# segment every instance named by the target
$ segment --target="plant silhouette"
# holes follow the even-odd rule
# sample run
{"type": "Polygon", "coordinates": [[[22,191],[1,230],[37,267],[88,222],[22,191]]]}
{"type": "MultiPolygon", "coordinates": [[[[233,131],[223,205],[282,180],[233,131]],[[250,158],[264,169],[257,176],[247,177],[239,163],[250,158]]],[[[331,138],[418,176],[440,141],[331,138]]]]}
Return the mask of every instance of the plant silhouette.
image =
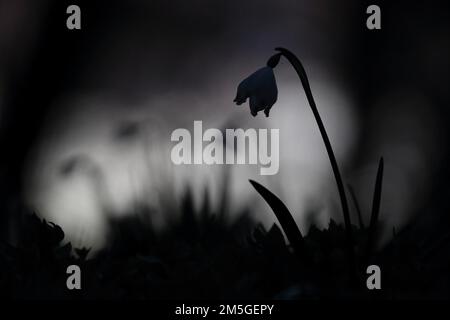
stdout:
{"type": "MultiPolygon", "coordinates": [[[[348,204],[343,181],[336,158],[327,133],[314,99],[306,72],[300,60],[290,51],[284,48],[279,47],[274,50],[279,52],[270,57],[266,67],[260,69],[245,79],[239,84],[236,97],[234,101],[239,105],[243,103],[249,98],[249,104],[252,116],[256,116],[262,109],[268,118],[270,110],[277,100],[278,91],[273,70],[278,64],[282,56],[288,60],[298,75],[306,95],[307,99],[320,131],[332,168],[341,202],[343,216],[344,220],[350,271],[354,282],[358,282],[358,258],[355,253],[355,242],[348,204]]],[[[279,221],[288,239],[298,253],[306,257],[308,251],[303,245],[302,236],[289,211],[282,201],[257,182],[250,180],[252,185],[271,207],[279,221]]],[[[380,206],[383,169],[383,159],[381,159],[377,175],[369,233],[367,243],[365,262],[369,259],[375,240],[375,230],[377,226],[380,206]]],[[[362,230],[363,225],[359,207],[353,193],[352,195],[359,217],[359,223],[362,230]]]]}

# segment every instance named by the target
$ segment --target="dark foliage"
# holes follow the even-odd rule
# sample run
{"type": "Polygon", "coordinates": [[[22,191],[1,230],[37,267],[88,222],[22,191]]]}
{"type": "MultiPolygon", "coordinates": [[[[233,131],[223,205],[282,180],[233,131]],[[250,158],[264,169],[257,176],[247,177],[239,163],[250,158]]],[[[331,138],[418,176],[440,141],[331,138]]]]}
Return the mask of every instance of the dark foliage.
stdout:
{"type": "MultiPolygon", "coordinates": [[[[182,205],[180,216],[171,220],[163,230],[156,231],[152,226],[149,212],[144,207],[139,214],[111,222],[109,246],[89,258],[87,248],[75,248],[63,242],[64,234],[60,227],[39,218],[35,215],[25,215],[21,224],[21,236],[16,246],[0,243],[0,286],[2,296],[9,298],[42,299],[215,299],[263,298],[275,299],[368,298],[372,299],[397,298],[425,298],[448,297],[450,261],[448,254],[450,243],[448,236],[433,244],[414,242],[414,228],[408,228],[395,235],[394,239],[382,250],[374,251],[371,260],[382,268],[382,291],[367,291],[365,270],[359,270],[359,285],[349,280],[347,246],[345,228],[331,220],[327,229],[321,231],[313,225],[303,239],[303,246],[308,249],[308,261],[294,252],[286,243],[281,229],[275,224],[268,230],[253,222],[245,211],[232,220],[228,215],[216,215],[206,203],[197,213],[192,203],[192,197],[187,193],[182,205]],[[72,264],[78,264],[82,271],[82,290],[68,290],[66,286],[66,267],[72,264]]],[[[355,250],[359,256],[366,248],[368,230],[353,227],[356,241],[355,250]]]]}

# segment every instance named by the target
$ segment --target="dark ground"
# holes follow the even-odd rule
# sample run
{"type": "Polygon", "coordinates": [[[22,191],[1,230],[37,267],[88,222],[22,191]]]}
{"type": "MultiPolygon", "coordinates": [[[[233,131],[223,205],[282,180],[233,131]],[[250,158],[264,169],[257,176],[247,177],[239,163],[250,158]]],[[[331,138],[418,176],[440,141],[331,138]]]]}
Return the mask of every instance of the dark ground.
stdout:
{"type": "Polygon", "coordinates": [[[379,265],[382,271],[382,290],[369,291],[365,285],[367,276],[363,267],[364,250],[367,239],[367,229],[354,227],[358,265],[356,273],[348,262],[344,228],[331,220],[327,230],[319,230],[313,225],[304,239],[308,253],[307,258],[300,258],[285,242],[282,231],[275,224],[268,231],[250,219],[248,214],[244,212],[236,219],[229,219],[227,214],[214,215],[206,201],[200,212],[194,212],[191,197],[186,195],[181,212],[181,218],[171,221],[164,230],[157,232],[153,229],[145,208],[140,213],[118,221],[111,221],[110,246],[87,259],[87,249],[77,249],[68,244],[63,245],[64,232],[60,227],[39,219],[36,215],[26,214],[21,222],[21,237],[17,246],[0,243],[0,292],[5,298],[48,299],[257,299],[438,299],[450,297],[449,256],[450,238],[445,236],[432,241],[421,241],[414,223],[395,235],[390,243],[371,256],[370,262],[379,265]],[[66,267],[72,264],[78,264],[82,271],[82,290],[66,290],[66,267]]]}

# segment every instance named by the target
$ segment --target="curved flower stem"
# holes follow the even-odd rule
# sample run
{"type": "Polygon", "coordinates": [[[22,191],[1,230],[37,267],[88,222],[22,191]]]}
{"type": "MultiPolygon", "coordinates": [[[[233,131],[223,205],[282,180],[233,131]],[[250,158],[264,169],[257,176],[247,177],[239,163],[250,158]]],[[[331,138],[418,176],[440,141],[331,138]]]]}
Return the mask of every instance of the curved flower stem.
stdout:
{"type": "Polygon", "coordinates": [[[352,260],[354,259],[353,238],[352,229],[347,199],[345,193],[344,185],[341,176],[335,156],[329,139],[322,120],[320,116],[313,97],[305,70],[299,59],[291,52],[287,49],[278,47],[279,48],[274,48],[289,61],[297,73],[301,81],[309,103],[317,123],[329,157],[336,182],[341,202],[345,225],[347,239],[349,248],[349,252],[352,260]]]}

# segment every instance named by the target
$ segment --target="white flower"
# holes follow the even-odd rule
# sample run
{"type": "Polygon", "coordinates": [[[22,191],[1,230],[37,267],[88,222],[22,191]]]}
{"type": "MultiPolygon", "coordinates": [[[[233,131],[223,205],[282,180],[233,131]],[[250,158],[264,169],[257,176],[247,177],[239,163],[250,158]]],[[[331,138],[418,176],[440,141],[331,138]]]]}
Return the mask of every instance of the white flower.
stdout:
{"type": "Polygon", "coordinates": [[[278,91],[274,74],[272,67],[267,66],[258,70],[245,79],[239,84],[236,97],[234,100],[238,106],[245,102],[249,97],[249,103],[251,114],[255,117],[258,112],[263,110],[267,118],[271,108],[275,103],[278,95],[278,91]]]}

